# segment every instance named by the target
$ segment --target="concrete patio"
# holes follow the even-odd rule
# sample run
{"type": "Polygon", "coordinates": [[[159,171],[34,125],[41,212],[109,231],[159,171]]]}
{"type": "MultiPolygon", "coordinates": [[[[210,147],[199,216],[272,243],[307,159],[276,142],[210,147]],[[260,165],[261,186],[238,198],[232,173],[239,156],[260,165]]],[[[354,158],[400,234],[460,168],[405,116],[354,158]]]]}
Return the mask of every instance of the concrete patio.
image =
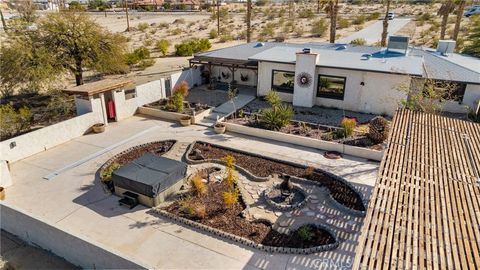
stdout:
{"type": "Polygon", "coordinates": [[[156,140],[175,139],[185,144],[198,140],[210,142],[282,159],[318,167],[344,177],[357,187],[368,198],[375,181],[379,164],[350,156],[340,160],[329,160],[324,158],[321,151],[247,137],[236,134],[217,135],[211,129],[201,126],[181,127],[177,124],[137,115],[120,122],[111,124],[104,133],[86,135],[46,151],[17,162],[11,165],[11,174],[14,184],[6,190],[6,202],[16,207],[68,230],[85,236],[135,259],[147,268],[218,269],[338,269],[347,269],[351,267],[359,233],[353,235],[336,250],[306,256],[300,255],[269,254],[245,247],[177,224],[169,220],[160,218],[147,208],[139,206],[131,210],[118,206],[118,197],[106,194],[99,182],[98,170],[102,164],[115,154],[132,146],[156,140]],[[59,174],[47,181],[44,177],[53,173],[59,174]]]}

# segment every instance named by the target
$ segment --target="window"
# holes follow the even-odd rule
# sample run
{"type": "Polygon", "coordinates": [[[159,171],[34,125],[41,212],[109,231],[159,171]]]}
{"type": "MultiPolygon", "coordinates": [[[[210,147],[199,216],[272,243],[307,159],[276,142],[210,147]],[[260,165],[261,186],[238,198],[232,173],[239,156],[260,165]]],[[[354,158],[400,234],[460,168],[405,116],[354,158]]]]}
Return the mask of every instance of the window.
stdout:
{"type": "Polygon", "coordinates": [[[323,75],[319,75],[317,95],[317,97],[322,97],[327,98],[338,99],[343,100],[344,96],[346,79],[345,77],[340,77],[323,75]]]}
{"type": "Polygon", "coordinates": [[[136,89],[129,89],[131,90],[126,90],[124,91],[125,95],[125,100],[131,99],[136,97],[136,89]]]}
{"type": "Polygon", "coordinates": [[[293,72],[283,71],[273,70],[272,73],[272,89],[279,92],[293,93],[294,89],[294,83],[295,73],[293,72]]]}

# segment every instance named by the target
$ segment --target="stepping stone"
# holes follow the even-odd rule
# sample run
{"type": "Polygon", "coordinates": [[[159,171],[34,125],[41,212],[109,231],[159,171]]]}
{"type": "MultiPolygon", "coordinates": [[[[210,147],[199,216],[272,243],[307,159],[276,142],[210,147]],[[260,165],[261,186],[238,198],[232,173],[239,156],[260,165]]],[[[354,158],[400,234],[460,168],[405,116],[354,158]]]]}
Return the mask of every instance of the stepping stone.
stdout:
{"type": "Polygon", "coordinates": [[[277,211],[273,213],[276,214],[274,215],[278,217],[282,215],[282,212],[277,211]]]}
{"type": "Polygon", "coordinates": [[[263,218],[263,216],[259,214],[253,214],[253,218],[255,219],[259,219],[263,218]]]}
{"type": "Polygon", "coordinates": [[[314,204],[318,204],[319,202],[319,200],[315,200],[313,199],[309,201],[314,204]]]}
{"type": "Polygon", "coordinates": [[[289,222],[286,220],[282,220],[284,221],[279,222],[279,226],[282,227],[288,227],[289,226],[289,222]]]}

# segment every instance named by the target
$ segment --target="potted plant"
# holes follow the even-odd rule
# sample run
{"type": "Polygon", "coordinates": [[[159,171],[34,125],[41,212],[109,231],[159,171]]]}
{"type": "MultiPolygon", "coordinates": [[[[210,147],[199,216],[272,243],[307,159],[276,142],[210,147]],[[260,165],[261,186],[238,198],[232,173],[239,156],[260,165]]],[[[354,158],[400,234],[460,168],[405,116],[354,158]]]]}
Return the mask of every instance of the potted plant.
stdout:
{"type": "Polygon", "coordinates": [[[0,200],[4,200],[5,198],[5,191],[4,187],[0,187],[0,200]]]}
{"type": "Polygon", "coordinates": [[[226,129],[226,127],[225,123],[219,122],[218,122],[214,125],[214,129],[217,134],[221,134],[225,133],[226,129]]]}
{"type": "Polygon", "coordinates": [[[189,126],[191,123],[191,117],[189,116],[184,116],[180,118],[180,124],[183,126],[189,126]]]}
{"type": "Polygon", "coordinates": [[[103,123],[96,123],[98,124],[94,124],[93,127],[92,126],[94,132],[97,133],[101,133],[105,131],[105,124],[103,123]]]}

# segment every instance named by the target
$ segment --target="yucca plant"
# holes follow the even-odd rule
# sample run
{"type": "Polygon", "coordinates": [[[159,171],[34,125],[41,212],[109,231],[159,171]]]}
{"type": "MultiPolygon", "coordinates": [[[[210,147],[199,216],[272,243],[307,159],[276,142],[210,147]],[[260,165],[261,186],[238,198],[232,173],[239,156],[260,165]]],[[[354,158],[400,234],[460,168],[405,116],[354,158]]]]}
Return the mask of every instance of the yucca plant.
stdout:
{"type": "Polygon", "coordinates": [[[267,128],[273,130],[279,130],[289,124],[293,118],[294,114],[294,111],[292,107],[288,105],[281,104],[281,105],[263,110],[261,114],[261,119],[267,128]]]}

